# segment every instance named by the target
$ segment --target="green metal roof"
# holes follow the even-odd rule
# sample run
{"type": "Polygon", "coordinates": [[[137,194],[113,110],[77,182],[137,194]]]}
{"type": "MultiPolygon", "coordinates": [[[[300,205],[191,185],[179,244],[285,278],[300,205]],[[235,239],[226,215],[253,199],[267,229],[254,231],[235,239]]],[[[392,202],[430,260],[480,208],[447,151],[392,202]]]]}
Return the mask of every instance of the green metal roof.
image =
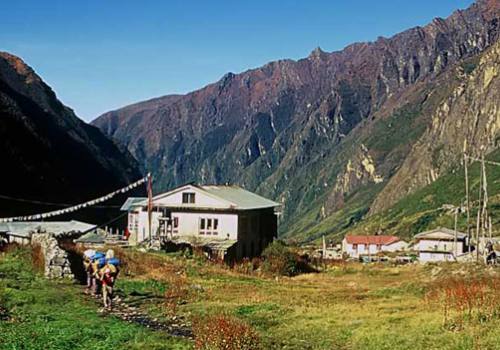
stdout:
{"type": "Polygon", "coordinates": [[[105,243],[105,235],[99,232],[93,231],[87,233],[79,238],[75,240],[76,243],[101,244],[105,243]]]}
{"type": "Polygon", "coordinates": [[[268,208],[280,206],[280,204],[237,186],[206,185],[198,186],[198,187],[212,195],[232,203],[237,207],[235,208],[244,210],[268,208]]]}
{"type": "Polygon", "coordinates": [[[31,237],[31,233],[39,231],[50,233],[57,235],[72,233],[82,233],[87,232],[95,228],[95,225],[73,220],[71,221],[48,221],[40,222],[42,221],[30,222],[14,222],[0,223],[0,232],[4,232],[9,235],[28,238],[31,237]]]}
{"type": "Polygon", "coordinates": [[[145,197],[129,197],[125,202],[120,209],[122,211],[128,211],[132,208],[137,207],[135,206],[141,205],[141,202],[144,202],[148,199],[145,197]]]}

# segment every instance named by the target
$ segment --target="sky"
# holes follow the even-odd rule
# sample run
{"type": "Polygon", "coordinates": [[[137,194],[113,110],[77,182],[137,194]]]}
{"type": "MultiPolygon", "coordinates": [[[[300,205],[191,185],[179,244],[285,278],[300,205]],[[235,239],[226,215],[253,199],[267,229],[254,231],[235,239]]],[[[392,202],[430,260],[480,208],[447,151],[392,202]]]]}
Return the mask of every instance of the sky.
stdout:
{"type": "Polygon", "coordinates": [[[299,59],[307,56],[318,45],[325,51],[336,51],[353,42],[374,40],[381,35],[387,37],[411,27],[428,23],[435,17],[446,17],[456,9],[469,7],[473,0],[426,0],[412,1],[390,0],[201,0],[79,0],[24,0],[2,2],[0,13],[0,51],[7,51],[21,57],[52,87],[63,102],[74,110],[80,118],[89,121],[103,113],[135,102],[163,95],[193,91],[219,79],[227,72],[237,73],[260,66],[270,61],[287,58],[299,59]]]}

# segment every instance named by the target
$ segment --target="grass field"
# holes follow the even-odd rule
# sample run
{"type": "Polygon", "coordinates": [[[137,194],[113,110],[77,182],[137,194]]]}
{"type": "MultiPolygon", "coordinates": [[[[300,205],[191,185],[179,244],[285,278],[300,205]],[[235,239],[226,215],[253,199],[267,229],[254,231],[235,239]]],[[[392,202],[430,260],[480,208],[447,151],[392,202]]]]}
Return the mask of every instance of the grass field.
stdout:
{"type": "MultiPolygon", "coordinates": [[[[245,264],[232,269],[207,262],[201,258],[186,258],[179,255],[128,251],[119,253],[125,264],[117,285],[118,293],[155,317],[168,319],[174,316],[190,320],[205,316],[223,314],[239,320],[251,326],[259,335],[263,349],[500,349],[500,294],[499,271],[453,265],[431,266],[413,266],[365,265],[353,263],[327,267],[323,272],[300,275],[292,278],[261,276],[258,271],[244,272],[251,269],[245,264]],[[480,299],[491,308],[473,304],[468,312],[461,309],[462,304],[442,303],[445,296],[450,300],[458,296],[468,303],[472,298],[480,299]],[[484,281],[482,291],[471,287],[478,285],[479,281],[484,281]]],[[[175,348],[192,347],[192,343],[173,339],[123,322],[115,318],[98,316],[95,306],[82,299],[80,287],[71,284],[50,282],[35,275],[22,255],[11,253],[1,258],[0,265],[1,282],[0,303],[11,313],[11,321],[0,321],[2,348],[145,348],[175,348]]]]}

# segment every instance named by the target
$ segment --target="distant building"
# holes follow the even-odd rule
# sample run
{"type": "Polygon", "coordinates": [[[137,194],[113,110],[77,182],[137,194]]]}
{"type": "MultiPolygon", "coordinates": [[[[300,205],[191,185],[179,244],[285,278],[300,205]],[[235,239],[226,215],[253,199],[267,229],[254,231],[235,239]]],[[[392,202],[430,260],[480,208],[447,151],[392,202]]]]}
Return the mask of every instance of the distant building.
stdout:
{"type": "Polygon", "coordinates": [[[464,254],[467,247],[467,238],[466,234],[457,231],[455,236],[455,230],[440,227],[438,228],[420,233],[414,236],[415,241],[414,250],[418,252],[420,262],[432,262],[455,261],[457,257],[464,254]]]}
{"type": "Polygon", "coordinates": [[[383,235],[351,235],[345,237],[342,242],[342,253],[352,258],[357,258],[363,255],[374,255],[381,252],[392,252],[404,250],[408,245],[408,243],[395,236],[383,235]]]}
{"type": "Polygon", "coordinates": [[[44,232],[53,234],[57,237],[68,236],[77,237],[90,231],[95,230],[96,226],[91,224],[73,220],[70,221],[43,221],[14,222],[0,223],[0,238],[2,238],[8,243],[27,244],[31,244],[31,237],[33,233],[42,233],[44,232]]]}
{"type": "Polygon", "coordinates": [[[244,257],[251,257],[258,256],[267,245],[277,237],[277,209],[279,204],[237,186],[205,186],[189,184],[152,197],[153,207],[151,225],[151,237],[149,237],[150,232],[146,198],[129,198],[122,207],[123,211],[128,211],[128,224],[129,240],[132,245],[159,238],[163,243],[181,246],[185,245],[202,247],[212,257],[227,260],[238,260],[244,257]]]}

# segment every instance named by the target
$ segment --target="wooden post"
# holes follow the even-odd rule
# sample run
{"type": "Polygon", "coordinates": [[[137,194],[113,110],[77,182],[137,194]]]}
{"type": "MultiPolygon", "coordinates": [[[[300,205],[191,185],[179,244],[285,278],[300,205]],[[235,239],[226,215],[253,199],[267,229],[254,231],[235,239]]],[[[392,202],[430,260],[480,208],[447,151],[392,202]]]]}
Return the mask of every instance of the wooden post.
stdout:
{"type": "Polygon", "coordinates": [[[486,253],[484,247],[485,249],[485,242],[486,230],[488,227],[488,216],[487,211],[488,199],[487,184],[486,167],[485,169],[484,153],[483,153],[481,158],[483,178],[483,200],[482,221],[483,225],[482,230],[482,237],[481,237],[483,245],[483,255],[484,257],[486,253]]]}
{"type": "Polygon", "coordinates": [[[456,261],[457,253],[457,224],[458,208],[455,208],[454,223],[454,255],[456,261]]]}
{"type": "Polygon", "coordinates": [[[466,206],[466,224],[468,245],[468,249],[469,255],[471,252],[471,240],[470,219],[470,205],[469,192],[468,171],[468,159],[466,151],[467,151],[467,140],[464,140],[464,162],[465,180],[465,184],[466,206]]]}
{"type": "Polygon", "coordinates": [[[476,226],[475,239],[476,237],[476,259],[478,262],[479,258],[479,252],[478,254],[479,248],[479,242],[480,222],[481,217],[482,201],[482,173],[480,176],[479,190],[478,203],[477,217],[476,226]]]}

